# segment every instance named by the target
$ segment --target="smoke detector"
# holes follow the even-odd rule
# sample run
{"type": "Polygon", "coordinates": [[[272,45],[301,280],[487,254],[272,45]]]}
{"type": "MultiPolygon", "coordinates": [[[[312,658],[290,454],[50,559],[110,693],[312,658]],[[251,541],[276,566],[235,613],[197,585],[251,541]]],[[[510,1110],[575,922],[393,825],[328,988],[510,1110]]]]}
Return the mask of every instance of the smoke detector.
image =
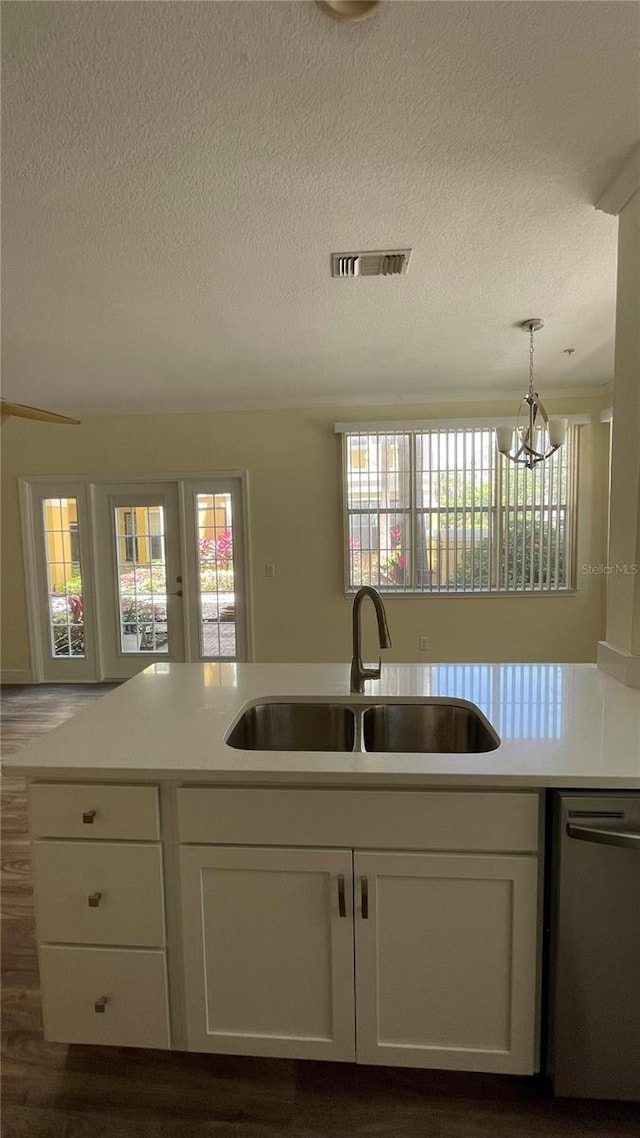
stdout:
{"type": "Polygon", "coordinates": [[[331,253],[331,273],[334,278],[351,278],[361,276],[370,276],[404,275],[407,271],[412,250],[407,248],[402,250],[391,250],[335,253],[331,253]]]}

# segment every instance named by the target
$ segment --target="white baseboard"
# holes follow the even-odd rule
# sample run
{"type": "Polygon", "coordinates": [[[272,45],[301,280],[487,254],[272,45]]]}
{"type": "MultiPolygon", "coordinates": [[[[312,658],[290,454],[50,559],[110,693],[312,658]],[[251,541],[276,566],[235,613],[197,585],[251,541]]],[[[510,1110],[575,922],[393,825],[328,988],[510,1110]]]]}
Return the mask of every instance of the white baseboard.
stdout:
{"type": "Polygon", "coordinates": [[[597,666],[625,685],[634,688],[640,688],[640,656],[623,652],[607,642],[598,642],[597,653],[597,666]]]}
{"type": "Polygon", "coordinates": [[[30,669],[3,669],[0,673],[0,684],[5,685],[32,684],[32,674],[30,669]]]}

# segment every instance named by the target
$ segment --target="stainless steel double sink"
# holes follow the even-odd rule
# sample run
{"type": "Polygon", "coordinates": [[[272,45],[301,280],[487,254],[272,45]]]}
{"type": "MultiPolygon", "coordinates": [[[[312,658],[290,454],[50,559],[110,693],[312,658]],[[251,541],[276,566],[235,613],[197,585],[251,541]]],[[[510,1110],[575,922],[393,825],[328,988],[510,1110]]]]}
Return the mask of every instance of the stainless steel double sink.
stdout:
{"type": "Polygon", "coordinates": [[[369,701],[343,700],[267,699],[247,707],[233,726],[226,740],[231,747],[242,750],[289,751],[436,753],[479,753],[494,750],[500,745],[500,739],[487,719],[476,705],[461,698],[431,697],[403,700],[388,697],[369,701]]]}

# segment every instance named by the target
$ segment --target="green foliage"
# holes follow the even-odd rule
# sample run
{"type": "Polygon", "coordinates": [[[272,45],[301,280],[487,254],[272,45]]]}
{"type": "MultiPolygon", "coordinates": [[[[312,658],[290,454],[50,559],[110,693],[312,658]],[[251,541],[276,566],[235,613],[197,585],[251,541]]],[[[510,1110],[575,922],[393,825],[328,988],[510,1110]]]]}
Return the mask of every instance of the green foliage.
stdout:
{"type": "Polygon", "coordinates": [[[63,592],[67,594],[82,594],[82,579],[79,571],[78,571],[65,580],[63,587],[63,592]]]}
{"type": "Polygon", "coordinates": [[[67,626],[66,620],[64,624],[54,617],[53,642],[54,655],[59,656],[83,656],[85,648],[84,624],[77,624],[67,626]],[[69,641],[71,645],[71,650],[69,650],[69,641]]]}
{"type": "MultiPolygon", "coordinates": [[[[565,553],[562,530],[555,527],[544,527],[537,521],[528,520],[528,537],[526,543],[522,537],[522,522],[511,517],[507,529],[503,562],[507,567],[506,581],[503,571],[496,588],[518,591],[532,588],[536,589],[565,584],[565,553]],[[557,574],[555,559],[556,543],[558,547],[557,574]],[[553,551],[548,570],[549,550],[553,551]]],[[[466,548],[452,585],[458,588],[487,589],[491,580],[490,543],[488,537],[476,541],[473,550],[466,548]]]]}
{"type": "Polygon", "coordinates": [[[493,484],[489,473],[480,480],[479,473],[464,472],[438,471],[436,480],[437,494],[437,501],[432,505],[440,505],[452,510],[459,508],[475,509],[490,508],[493,504],[493,484]]]}
{"type": "Polygon", "coordinates": [[[200,568],[200,588],[203,593],[215,593],[219,592],[230,593],[234,592],[234,574],[233,569],[211,568],[200,568]]]}
{"type": "Polygon", "coordinates": [[[166,587],[166,573],[164,564],[160,562],[155,562],[150,565],[137,566],[125,572],[120,572],[120,591],[122,596],[132,595],[136,593],[157,593],[164,594],[166,587]]]}

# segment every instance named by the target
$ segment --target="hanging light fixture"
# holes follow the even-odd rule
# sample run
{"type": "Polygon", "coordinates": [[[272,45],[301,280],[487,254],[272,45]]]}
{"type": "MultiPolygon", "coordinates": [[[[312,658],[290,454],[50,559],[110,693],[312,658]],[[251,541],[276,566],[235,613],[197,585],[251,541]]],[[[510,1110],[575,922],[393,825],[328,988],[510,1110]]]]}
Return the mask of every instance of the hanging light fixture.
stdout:
{"type": "Polygon", "coordinates": [[[335,19],[345,22],[358,22],[373,14],[382,0],[316,0],[318,6],[335,19]]]}
{"type": "Polygon", "coordinates": [[[512,461],[532,469],[536,464],[551,457],[565,441],[567,428],[567,419],[563,418],[550,421],[538,394],[534,389],[534,332],[539,331],[545,323],[539,318],[531,318],[518,325],[523,330],[529,332],[530,343],[529,356],[529,385],[527,393],[522,400],[518,413],[515,428],[507,427],[496,428],[496,439],[499,452],[512,461]]]}

